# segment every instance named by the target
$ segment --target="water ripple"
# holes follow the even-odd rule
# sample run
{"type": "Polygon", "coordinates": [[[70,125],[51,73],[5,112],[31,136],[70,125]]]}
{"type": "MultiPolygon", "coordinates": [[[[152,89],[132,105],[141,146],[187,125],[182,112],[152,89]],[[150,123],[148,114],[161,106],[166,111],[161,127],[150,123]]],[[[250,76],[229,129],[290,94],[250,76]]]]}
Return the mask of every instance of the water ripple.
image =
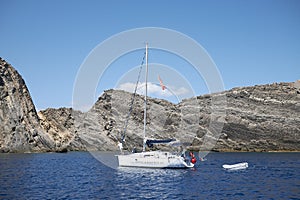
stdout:
{"type": "Polygon", "coordinates": [[[300,158],[300,153],[215,153],[209,154],[206,162],[198,162],[195,169],[174,170],[170,169],[151,169],[121,168],[114,170],[100,163],[87,152],[74,152],[65,154],[48,153],[44,154],[0,154],[0,199],[300,199],[300,158]],[[227,171],[222,169],[222,164],[243,162],[248,161],[250,167],[245,170],[227,171]]]}

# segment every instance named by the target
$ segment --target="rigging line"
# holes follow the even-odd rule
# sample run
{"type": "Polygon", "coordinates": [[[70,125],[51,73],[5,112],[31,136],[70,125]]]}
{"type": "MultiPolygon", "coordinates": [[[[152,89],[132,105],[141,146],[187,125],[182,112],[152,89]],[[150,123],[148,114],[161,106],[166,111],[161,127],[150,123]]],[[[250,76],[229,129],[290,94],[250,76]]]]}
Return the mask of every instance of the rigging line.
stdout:
{"type": "Polygon", "coordinates": [[[125,136],[127,129],[129,118],[131,114],[133,109],[133,105],[135,98],[138,86],[139,81],[140,79],[142,68],[143,67],[146,55],[146,52],[145,52],[143,57],[142,62],[141,62],[139,71],[138,76],[135,87],[134,94],[133,92],[132,97],[131,99],[129,111],[126,118],[124,125],[124,129],[122,134],[121,135],[121,142],[123,143],[125,140],[125,136]]]}

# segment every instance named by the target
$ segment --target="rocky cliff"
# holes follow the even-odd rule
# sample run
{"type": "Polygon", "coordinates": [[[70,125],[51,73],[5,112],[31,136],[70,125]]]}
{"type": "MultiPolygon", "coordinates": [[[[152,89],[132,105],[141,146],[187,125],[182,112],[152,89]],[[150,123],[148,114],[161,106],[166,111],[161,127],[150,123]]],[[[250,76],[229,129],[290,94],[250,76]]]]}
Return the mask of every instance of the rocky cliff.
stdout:
{"type": "MultiPolygon", "coordinates": [[[[194,148],[203,150],[226,151],[300,151],[300,90],[297,83],[278,83],[249,87],[237,88],[217,94],[198,96],[197,98],[187,99],[178,104],[174,104],[160,99],[149,98],[147,106],[148,110],[147,117],[147,133],[149,137],[158,138],[175,138],[180,141],[187,144],[191,143],[194,148]],[[218,107],[223,109],[224,118],[218,116],[218,112],[213,113],[213,100],[220,96],[225,97],[222,102],[223,104],[218,107]],[[210,133],[216,128],[216,124],[221,124],[222,128],[219,133],[210,133]],[[212,141],[212,145],[207,144],[212,141]],[[214,138],[209,140],[205,138],[214,138]]],[[[124,129],[132,94],[127,92],[115,90],[109,90],[101,95],[91,110],[86,113],[74,114],[77,117],[71,118],[70,112],[67,116],[59,114],[56,118],[55,112],[61,113],[61,109],[56,110],[52,109],[53,114],[43,111],[45,121],[52,121],[59,119],[56,123],[61,127],[61,130],[56,129],[56,134],[60,135],[67,130],[71,130],[70,134],[75,131],[65,125],[72,121],[74,124],[76,135],[88,150],[117,150],[117,144],[124,129]]],[[[143,107],[144,97],[137,94],[132,112],[129,118],[126,134],[126,145],[130,150],[134,147],[141,148],[143,133],[143,107]]],[[[69,150],[73,148],[71,143],[69,150]]],[[[55,140],[60,141],[59,137],[55,140]]]]}
{"type": "Polygon", "coordinates": [[[42,129],[39,124],[39,119],[37,115],[36,110],[24,81],[18,72],[9,64],[4,60],[0,58],[0,152],[16,152],[39,151],[47,151],[53,148],[53,142],[42,129]]]}
{"type": "Polygon", "coordinates": [[[71,151],[75,151],[86,150],[85,146],[79,137],[74,125],[74,115],[82,115],[84,114],[78,111],[74,111],[70,108],[61,108],[57,109],[49,108],[48,109],[38,112],[38,116],[40,120],[40,124],[44,131],[51,139],[54,143],[54,147],[52,151],[62,152],[71,151]]]}
{"type": "MultiPolygon", "coordinates": [[[[276,83],[265,85],[259,85],[251,87],[235,88],[223,93],[226,97],[227,101],[225,121],[221,136],[215,148],[216,150],[225,151],[289,151],[300,150],[300,82],[296,81],[295,83],[276,83]]],[[[208,104],[211,97],[211,95],[207,95],[198,97],[203,107],[208,104]]],[[[206,116],[205,112],[199,114],[206,116]]]]}
{"type": "MultiPolygon", "coordinates": [[[[174,138],[187,145],[191,144],[193,148],[204,150],[227,151],[300,151],[300,81],[293,83],[278,83],[248,87],[236,88],[216,94],[204,95],[184,100],[177,105],[164,100],[149,98],[147,105],[147,136],[155,138],[174,138]]],[[[37,113],[23,79],[8,63],[1,59],[0,76],[0,152],[50,151],[99,150],[117,150],[117,145],[126,126],[126,148],[130,149],[134,147],[141,148],[143,133],[144,96],[137,95],[130,116],[127,117],[131,102],[132,94],[124,91],[112,90],[105,91],[98,99],[95,104],[89,111],[84,113],[68,108],[54,109],[50,108],[37,113]]]]}

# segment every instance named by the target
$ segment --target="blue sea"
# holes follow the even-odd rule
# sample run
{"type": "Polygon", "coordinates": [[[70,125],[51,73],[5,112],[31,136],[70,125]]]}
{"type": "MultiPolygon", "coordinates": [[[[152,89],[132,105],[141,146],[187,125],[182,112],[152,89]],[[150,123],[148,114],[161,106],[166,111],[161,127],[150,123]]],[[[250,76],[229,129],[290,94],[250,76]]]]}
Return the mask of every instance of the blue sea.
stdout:
{"type": "Polygon", "coordinates": [[[0,154],[0,199],[252,199],[300,199],[300,153],[209,153],[204,162],[197,161],[195,169],[148,169],[126,168],[112,169],[101,163],[88,152],[70,152],[65,154],[53,153],[19,154],[0,154]],[[249,167],[243,170],[227,171],[222,168],[222,164],[232,164],[245,161],[249,163],[249,167]]]}

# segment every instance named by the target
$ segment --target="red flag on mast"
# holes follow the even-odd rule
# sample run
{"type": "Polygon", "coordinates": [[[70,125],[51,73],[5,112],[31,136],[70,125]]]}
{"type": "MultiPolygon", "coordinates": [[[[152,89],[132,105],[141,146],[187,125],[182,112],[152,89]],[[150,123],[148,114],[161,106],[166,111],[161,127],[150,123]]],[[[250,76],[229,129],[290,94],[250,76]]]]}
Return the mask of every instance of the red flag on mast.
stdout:
{"type": "Polygon", "coordinates": [[[163,91],[164,89],[165,91],[166,87],[163,83],[162,80],[158,74],[158,79],[160,83],[160,85],[162,88],[163,91]]]}

